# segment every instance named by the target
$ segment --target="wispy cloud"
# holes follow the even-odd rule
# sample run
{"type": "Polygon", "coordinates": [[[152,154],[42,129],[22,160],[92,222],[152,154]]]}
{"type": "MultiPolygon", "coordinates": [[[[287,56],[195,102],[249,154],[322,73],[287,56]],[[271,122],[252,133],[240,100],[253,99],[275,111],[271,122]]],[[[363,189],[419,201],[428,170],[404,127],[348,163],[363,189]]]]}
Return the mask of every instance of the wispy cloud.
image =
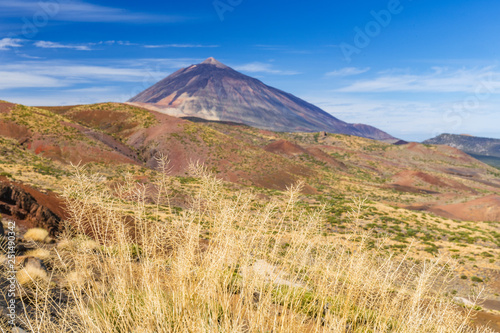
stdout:
{"type": "Polygon", "coordinates": [[[348,86],[336,90],[340,92],[442,92],[457,92],[474,93],[479,89],[486,89],[491,92],[495,91],[500,92],[500,73],[495,71],[493,67],[451,70],[443,67],[434,67],[430,73],[420,74],[402,73],[399,71],[391,71],[379,73],[379,76],[375,78],[357,81],[348,86]]]}
{"type": "Polygon", "coordinates": [[[284,53],[297,54],[308,54],[313,53],[309,50],[298,50],[290,46],[284,45],[272,45],[262,44],[258,44],[253,46],[257,48],[266,51],[275,51],[284,53]]]}
{"type": "MultiPolygon", "coordinates": [[[[316,105],[334,116],[351,123],[362,123],[369,124],[384,130],[401,139],[421,141],[432,137],[444,132],[453,133],[460,133],[479,134],[481,128],[486,133],[495,133],[494,129],[500,120],[500,115],[497,111],[498,98],[493,98],[486,103],[482,104],[472,111],[461,110],[464,119],[458,124],[456,120],[461,113],[449,113],[453,110],[457,110],[455,103],[451,100],[442,99],[438,100],[434,99],[422,100],[417,96],[413,99],[408,98],[398,99],[395,94],[375,96],[338,94],[325,94],[321,96],[315,93],[315,95],[299,96],[316,105]]],[[[498,136],[498,130],[494,136],[498,136]]]]}
{"type": "Polygon", "coordinates": [[[369,67],[363,68],[350,67],[346,67],[341,69],[326,73],[327,76],[352,76],[361,74],[369,71],[370,69],[369,67]]]}
{"type": "Polygon", "coordinates": [[[18,56],[22,58],[29,59],[42,59],[42,57],[34,56],[22,53],[17,53],[16,56],[18,56]]]}
{"type": "Polygon", "coordinates": [[[72,49],[82,51],[90,51],[91,49],[92,48],[88,45],[81,45],[63,44],[55,42],[45,41],[39,41],[34,43],[35,46],[40,48],[59,49],[72,49]]]}
{"type": "Polygon", "coordinates": [[[50,87],[69,87],[76,84],[95,82],[99,80],[103,81],[128,82],[139,82],[148,74],[144,69],[120,67],[88,65],[84,64],[58,62],[56,61],[31,61],[26,63],[0,66],[0,89],[30,88],[35,87],[43,88],[50,87]]]}
{"type": "Polygon", "coordinates": [[[102,41],[100,42],[92,44],[95,45],[103,44],[110,45],[114,45],[114,44],[122,46],[134,46],[146,48],[215,48],[220,47],[220,45],[216,45],[194,44],[178,44],[174,43],[170,44],[146,44],[136,43],[128,41],[102,41]]]}
{"type": "Polygon", "coordinates": [[[46,75],[42,75],[24,72],[14,71],[10,71],[0,70],[0,90],[7,89],[23,88],[44,87],[61,87],[66,85],[60,80],[46,75]]]}
{"type": "Polygon", "coordinates": [[[280,70],[276,69],[270,64],[258,62],[251,62],[253,63],[243,64],[245,65],[233,66],[236,70],[248,72],[253,73],[264,73],[282,75],[294,75],[301,74],[300,72],[284,70],[280,70]]]}
{"type": "Polygon", "coordinates": [[[193,44],[161,44],[157,45],[141,45],[145,48],[214,48],[221,47],[218,45],[211,45],[193,44]]]}
{"type": "Polygon", "coordinates": [[[22,47],[23,45],[24,40],[20,39],[8,38],[2,38],[4,39],[0,39],[0,50],[9,50],[7,49],[22,47]]]}
{"type": "Polygon", "coordinates": [[[82,51],[86,51],[93,50],[95,46],[129,46],[133,47],[154,48],[214,48],[221,47],[218,45],[188,44],[160,44],[156,45],[152,44],[144,44],[136,43],[128,41],[118,41],[110,40],[108,41],[102,41],[90,43],[70,44],[66,44],[57,42],[45,41],[38,41],[33,44],[37,47],[43,48],[66,49],[72,49],[82,51]]]}
{"type": "Polygon", "coordinates": [[[262,50],[269,51],[273,51],[286,52],[290,51],[291,47],[286,45],[278,45],[258,44],[253,46],[256,48],[262,50]]]}
{"type": "Polygon", "coordinates": [[[52,19],[60,21],[83,22],[134,22],[138,23],[159,22],[176,22],[188,20],[190,18],[172,15],[164,15],[144,13],[135,13],[121,8],[109,7],[76,0],[65,0],[42,2],[34,0],[26,0],[22,1],[14,0],[4,0],[0,2],[0,17],[17,17],[25,15],[32,15],[37,12],[45,12],[49,11],[52,19]]]}
{"type": "Polygon", "coordinates": [[[174,58],[162,58],[160,59],[108,60],[109,65],[94,62],[72,61],[55,60],[23,61],[12,63],[0,63],[0,90],[22,88],[29,88],[36,87],[40,88],[53,87],[72,87],[81,84],[106,84],[106,82],[120,83],[128,83],[140,85],[142,90],[148,87],[141,87],[145,83],[151,85],[155,83],[180,67],[185,67],[200,60],[196,59],[174,58]]]}
{"type": "Polygon", "coordinates": [[[2,98],[8,101],[28,105],[37,106],[46,105],[44,106],[57,105],[67,105],[88,104],[102,102],[107,102],[111,101],[116,102],[122,102],[127,99],[122,98],[123,89],[124,88],[118,85],[106,86],[86,88],[74,89],[55,88],[51,89],[45,89],[42,91],[34,90],[29,94],[24,94],[15,92],[2,92],[2,98]]]}
{"type": "Polygon", "coordinates": [[[126,60],[121,59],[77,60],[79,61],[56,60],[22,61],[0,63],[0,92],[4,100],[31,105],[63,105],[93,103],[107,101],[124,102],[165,77],[181,67],[186,67],[194,63],[198,63],[204,59],[188,58],[139,58],[126,60]]]}

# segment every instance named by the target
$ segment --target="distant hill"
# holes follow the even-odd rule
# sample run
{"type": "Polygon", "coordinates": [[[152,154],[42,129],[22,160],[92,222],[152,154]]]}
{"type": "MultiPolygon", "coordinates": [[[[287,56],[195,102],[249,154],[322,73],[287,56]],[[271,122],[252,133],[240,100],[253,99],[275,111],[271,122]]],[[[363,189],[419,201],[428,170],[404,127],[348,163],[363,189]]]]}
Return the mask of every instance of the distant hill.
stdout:
{"type": "Polygon", "coordinates": [[[496,139],[480,137],[476,137],[468,135],[442,134],[441,135],[423,142],[425,144],[434,144],[447,145],[461,150],[466,153],[483,162],[491,165],[500,168],[500,139],[496,139]]]}
{"type": "Polygon", "coordinates": [[[181,69],[142,92],[128,101],[131,104],[179,117],[193,117],[211,120],[245,124],[257,128],[281,132],[326,132],[352,135],[390,142],[397,142],[394,137],[372,126],[361,124],[350,124],[336,118],[319,108],[293,95],[269,86],[256,79],[238,72],[212,58],[208,58],[204,62],[181,69]]]}

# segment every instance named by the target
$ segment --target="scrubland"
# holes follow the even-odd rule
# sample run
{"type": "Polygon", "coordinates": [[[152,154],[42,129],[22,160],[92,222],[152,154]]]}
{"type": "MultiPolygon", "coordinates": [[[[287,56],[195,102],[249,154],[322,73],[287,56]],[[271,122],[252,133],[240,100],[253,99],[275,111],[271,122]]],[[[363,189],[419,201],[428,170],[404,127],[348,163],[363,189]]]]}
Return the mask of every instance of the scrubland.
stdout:
{"type": "MultiPolygon", "coordinates": [[[[192,164],[190,173],[198,180],[187,210],[177,210],[169,205],[171,178],[164,173],[151,187],[129,179],[110,187],[101,177],[78,167],[63,193],[69,216],[55,244],[44,243],[40,232],[28,234],[41,250],[36,254],[44,258],[47,270],[24,269],[20,275],[21,305],[17,319],[22,327],[32,332],[488,332],[487,328],[471,327],[472,307],[459,307],[445,291],[453,276],[453,262],[439,257],[417,261],[408,259],[404,251],[396,256],[386,249],[386,238],[373,236],[372,231],[359,223],[364,208],[362,199],[350,205],[348,222],[342,234],[332,238],[325,230],[329,206],[325,204],[311,210],[298,204],[302,183],[289,187],[286,196],[271,197],[267,203],[257,200],[251,191],[231,192],[224,190],[223,183],[202,166],[192,164]]],[[[161,170],[168,171],[168,162],[164,158],[158,162],[161,170]]]]}

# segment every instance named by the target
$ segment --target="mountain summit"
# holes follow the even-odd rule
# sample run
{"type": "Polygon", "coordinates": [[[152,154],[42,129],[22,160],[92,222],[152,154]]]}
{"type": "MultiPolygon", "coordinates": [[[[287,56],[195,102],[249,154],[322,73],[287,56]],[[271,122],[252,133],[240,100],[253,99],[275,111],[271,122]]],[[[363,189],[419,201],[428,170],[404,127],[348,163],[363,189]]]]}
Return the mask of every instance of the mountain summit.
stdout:
{"type": "Polygon", "coordinates": [[[214,58],[213,57],[209,57],[204,61],[200,64],[206,64],[215,66],[219,68],[229,68],[229,67],[221,63],[214,58]]]}
{"type": "Polygon", "coordinates": [[[293,95],[266,85],[260,81],[240,73],[210,57],[201,63],[184,68],[177,71],[131,99],[129,103],[179,117],[196,117],[210,120],[225,121],[241,123],[254,127],[280,132],[315,132],[324,131],[334,133],[349,134],[378,140],[391,141],[395,138],[382,131],[371,126],[359,124],[350,124],[336,118],[319,108],[293,95]]]}

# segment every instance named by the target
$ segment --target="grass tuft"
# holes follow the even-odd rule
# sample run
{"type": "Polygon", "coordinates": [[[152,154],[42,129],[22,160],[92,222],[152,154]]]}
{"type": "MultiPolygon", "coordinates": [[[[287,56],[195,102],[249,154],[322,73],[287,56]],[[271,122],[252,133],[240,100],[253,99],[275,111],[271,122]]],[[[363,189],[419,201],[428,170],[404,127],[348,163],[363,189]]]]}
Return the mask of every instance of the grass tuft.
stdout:
{"type": "Polygon", "coordinates": [[[36,249],[27,251],[24,255],[29,256],[37,258],[41,260],[46,260],[50,258],[51,256],[51,255],[50,251],[42,248],[38,248],[36,249]]]}
{"type": "Polygon", "coordinates": [[[24,235],[24,239],[29,241],[42,242],[43,242],[48,238],[49,234],[45,229],[39,228],[30,228],[24,235]]]}
{"type": "Polygon", "coordinates": [[[46,271],[38,267],[30,265],[24,268],[16,273],[16,279],[20,286],[36,286],[40,284],[48,281],[48,276],[46,271]]]}

